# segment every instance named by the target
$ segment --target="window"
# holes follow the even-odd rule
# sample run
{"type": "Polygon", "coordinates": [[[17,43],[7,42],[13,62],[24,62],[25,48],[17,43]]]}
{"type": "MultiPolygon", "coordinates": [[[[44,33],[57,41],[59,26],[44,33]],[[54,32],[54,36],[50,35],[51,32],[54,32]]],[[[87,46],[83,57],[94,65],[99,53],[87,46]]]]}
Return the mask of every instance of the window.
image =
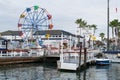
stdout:
{"type": "Polygon", "coordinates": [[[6,45],[6,41],[2,41],[2,45],[6,45]]]}

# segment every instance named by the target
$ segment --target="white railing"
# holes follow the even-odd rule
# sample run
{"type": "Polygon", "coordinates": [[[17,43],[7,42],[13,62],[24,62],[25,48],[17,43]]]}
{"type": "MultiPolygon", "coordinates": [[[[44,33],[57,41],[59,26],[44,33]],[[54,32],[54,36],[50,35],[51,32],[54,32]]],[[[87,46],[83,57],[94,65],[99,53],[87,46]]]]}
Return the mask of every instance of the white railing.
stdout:
{"type": "Polygon", "coordinates": [[[6,50],[0,51],[0,57],[39,57],[44,55],[44,50],[42,49],[38,49],[40,50],[36,50],[24,51],[8,51],[6,50]]]}

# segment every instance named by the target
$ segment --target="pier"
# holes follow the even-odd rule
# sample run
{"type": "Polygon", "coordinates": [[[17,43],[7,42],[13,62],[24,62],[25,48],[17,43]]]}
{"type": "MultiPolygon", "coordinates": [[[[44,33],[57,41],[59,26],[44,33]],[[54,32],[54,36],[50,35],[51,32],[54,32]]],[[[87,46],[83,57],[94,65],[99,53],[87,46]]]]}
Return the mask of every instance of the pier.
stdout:
{"type": "Polygon", "coordinates": [[[60,60],[58,62],[57,60],[58,69],[61,70],[70,70],[74,71],[81,70],[84,68],[85,69],[88,63],[89,65],[94,64],[95,64],[95,62],[94,53],[92,52],[87,52],[86,47],[83,51],[82,49],[80,54],[80,52],[74,51],[63,52],[63,55],[61,52],[60,56],[60,60]],[[80,55],[81,54],[81,57],[80,55]]]}
{"type": "MultiPolygon", "coordinates": [[[[51,52],[53,53],[48,52],[41,55],[39,51],[39,53],[37,52],[35,53],[34,51],[34,54],[30,53],[29,51],[29,54],[27,50],[22,51],[24,50],[20,51],[20,50],[18,51],[17,49],[17,54],[14,49],[14,51],[12,50],[2,50],[0,54],[0,65],[12,64],[25,63],[37,62],[42,63],[45,61],[46,62],[52,62],[57,63],[58,60],[60,60],[60,53],[55,53],[51,52]]],[[[64,61],[67,65],[67,63],[71,63],[75,64],[74,63],[78,64],[79,63],[79,59],[78,54],[74,54],[73,52],[67,52],[69,53],[65,52],[64,53],[65,57],[64,55],[64,61]],[[68,55],[71,53],[72,53],[71,56],[72,57],[68,57],[68,55]]],[[[94,60],[91,54],[89,54],[89,60],[86,61],[86,64],[92,64],[90,63],[95,61],[94,60]]],[[[83,58],[84,56],[82,52],[81,62],[81,66],[85,65],[84,64],[84,58],[83,58]]],[[[31,52],[33,52],[32,50],[31,52]]]]}

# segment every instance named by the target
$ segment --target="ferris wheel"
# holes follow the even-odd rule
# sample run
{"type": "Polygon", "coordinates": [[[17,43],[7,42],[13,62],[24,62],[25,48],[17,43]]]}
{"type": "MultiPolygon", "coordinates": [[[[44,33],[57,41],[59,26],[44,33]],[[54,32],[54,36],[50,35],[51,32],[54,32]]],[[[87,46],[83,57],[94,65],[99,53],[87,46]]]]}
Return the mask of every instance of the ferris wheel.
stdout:
{"type": "Polygon", "coordinates": [[[38,31],[43,30],[51,30],[53,28],[52,21],[52,15],[48,13],[49,12],[45,9],[38,6],[33,6],[29,8],[26,8],[22,14],[20,16],[18,23],[18,29],[20,32],[19,36],[20,35],[23,39],[29,39],[34,38],[34,34],[38,31]]]}

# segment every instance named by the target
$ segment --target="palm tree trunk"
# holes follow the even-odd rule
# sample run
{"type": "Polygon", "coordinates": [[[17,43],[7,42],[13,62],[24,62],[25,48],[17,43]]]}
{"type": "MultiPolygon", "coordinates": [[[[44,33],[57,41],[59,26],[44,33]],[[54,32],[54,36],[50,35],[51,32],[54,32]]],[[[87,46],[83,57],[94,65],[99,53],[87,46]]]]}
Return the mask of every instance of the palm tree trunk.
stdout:
{"type": "Polygon", "coordinates": [[[112,26],[112,38],[114,38],[114,28],[112,26]]]}

